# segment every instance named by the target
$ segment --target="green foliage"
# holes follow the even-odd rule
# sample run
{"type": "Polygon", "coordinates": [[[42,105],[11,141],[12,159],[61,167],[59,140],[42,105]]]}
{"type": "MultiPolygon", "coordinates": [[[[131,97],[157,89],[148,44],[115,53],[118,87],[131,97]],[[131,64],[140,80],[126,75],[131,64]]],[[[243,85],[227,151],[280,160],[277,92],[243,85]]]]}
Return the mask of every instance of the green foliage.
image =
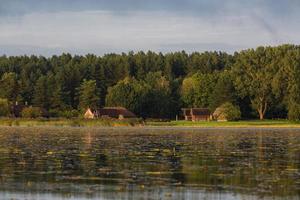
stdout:
{"type": "Polygon", "coordinates": [[[15,73],[11,72],[7,72],[3,74],[1,79],[0,82],[0,96],[1,98],[5,98],[9,100],[10,101],[16,101],[18,96],[18,86],[17,77],[15,73]]]}
{"type": "Polygon", "coordinates": [[[45,76],[41,76],[37,81],[35,86],[34,93],[33,104],[38,107],[42,107],[43,108],[48,109],[50,105],[49,98],[49,91],[47,77],[45,76]]]}
{"type": "Polygon", "coordinates": [[[233,121],[237,121],[237,120],[241,119],[241,112],[239,107],[232,104],[233,103],[227,102],[223,104],[218,108],[217,108],[214,114],[214,118],[217,120],[233,121]]]}
{"type": "Polygon", "coordinates": [[[235,64],[232,71],[235,78],[235,84],[236,88],[239,93],[240,97],[243,98],[247,96],[250,97],[251,102],[254,109],[258,112],[260,119],[264,119],[264,117],[271,102],[273,97],[272,94],[272,80],[277,70],[276,66],[272,65],[272,50],[268,48],[260,47],[255,50],[251,49],[252,50],[243,51],[237,55],[235,64]]]}
{"type": "Polygon", "coordinates": [[[26,107],[28,108],[24,108],[21,113],[21,116],[24,118],[39,118],[43,116],[43,113],[41,109],[37,107],[26,107]]]}
{"type": "Polygon", "coordinates": [[[180,77],[185,76],[188,59],[188,54],[187,56],[186,52],[182,51],[183,52],[170,53],[165,56],[165,64],[166,62],[165,69],[165,74],[168,78],[170,80],[174,79],[176,77],[180,77]]]}
{"type": "Polygon", "coordinates": [[[76,118],[80,116],[80,112],[78,110],[72,109],[73,110],[69,110],[59,111],[58,114],[59,117],[70,119],[72,118],[76,118]]]}
{"type": "Polygon", "coordinates": [[[0,98],[6,99],[12,103],[18,102],[22,104],[42,108],[50,113],[50,116],[60,116],[62,112],[77,109],[84,110],[88,107],[100,107],[106,105],[126,107],[142,117],[161,118],[174,118],[179,112],[181,107],[207,107],[213,110],[228,101],[240,106],[244,118],[254,117],[253,112],[259,113],[260,118],[288,117],[287,111],[291,117],[296,104],[300,104],[300,46],[292,45],[284,45],[275,47],[262,47],[238,52],[233,55],[229,55],[223,52],[209,52],[188,54],[184,51],[164,54],[152,52],[133,52],[118,54],[75,56],[64,54],[48,58],[33,56],[0,57],[0,98]]]}
{"type": "Polygon", "coordinates": [[[237,103],[237,95],[234,86],[232,74],[231,75],[230,71],[225,70],[225,71],[219,74],[218,79],[212,93],[210,105],[210,110],[214,110],[226,102],[231,102],[235,104],[237,103]]]}
{"type": "Polygon", "coordinates": [[[299,121],[300,119],[300,104],[293,103],[289,105],[289,109],[288,116],[289,119],[295,121],[299,121]]]}
{"type": "Polygon", "coordinates": [[[181,96],[182,100],[186,106],[194,106],[195,97],[196,89],[196,84],[197,86],[196,80],[192,77],[188,77],[183,80],[181,91],[181,96]]]}
{"type": "Polygon", "coordinates": [[[149,118],[168,118],[172,116],[174,106],[174,102],[171,94],[171,90],[170,81],[168,81],[166,77],[163,76],[161,72],[152,72],[148,74],[147,75],[143,84],[145,87],[145,94],[144,101],[142,107],[142,114],[141,116],[149,118]]]}
{"type": "Polygon", "coordinates": [[[10,110],[9,103],[7,99],[4,99],[0,98],[0,117],[8,117],[10,114],[10,110]]]}
{"type": "Polygon", "coordinates": [[[80,86],[78,90],[79,92],[79,109],[83,111],[84,111],[88,108],[96,108],[100,105],[100,101],[99,94],[95,80],[84,80],[82,84],[80,86]]]}
{"type": "Polygon", "coordinates": [[[195,74],[191,77],[184,79],[183,82],[181,90],[182,99],[185,104],[185,106],[190,107],[202,107],[204,108],[209,107],[212,103],[214,89],[216,85],[216,83],[218,79],[218,73],[206,74],[196,73],[198,74],[195,74]]]}
{"type": "Polygon", "coordinates": [[[133,78],[127,78],[117,83],[115,86],[108,89],[108,93],[106,97],[106,106],[119,107],[124,107],[137,114],[141,114],[142,112],[142,108],[145,98],[145,87],[135,79],[133,78]]]}
{"type": "Polygon", "coordinates": [[[234,62],[233,56],[227,54],[222,52],[203,52],[205,53],[193,52],[189,57],[187,66],[188,70],[186,71],[190,74],[199,73],[212,73],[215,71],[220,71],[225,69],[229,69],[230,67],[234,62]]]}
{"type": "Polygon", "coordinates": [[[277,64],[279,69],[275,75],[273,79],[272,86],[273,92],[276,97],[280,102],[280,104],[284,104],[288,110],[288,118],[294,120],[299,120],[300,90],[300,75],[299,77],[300,71],[300,51],[298,46],[285,45],[280,47],[276,48],[276,57],[274,56],[273,61],[277,64]]]}

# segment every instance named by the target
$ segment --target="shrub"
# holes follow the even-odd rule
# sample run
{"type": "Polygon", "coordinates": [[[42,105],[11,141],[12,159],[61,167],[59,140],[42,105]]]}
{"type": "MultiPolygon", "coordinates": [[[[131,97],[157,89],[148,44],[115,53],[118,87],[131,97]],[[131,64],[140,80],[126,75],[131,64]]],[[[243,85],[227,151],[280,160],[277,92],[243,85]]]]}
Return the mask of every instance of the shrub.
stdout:
{"type": "Polygon", "coordinates": [[[10,115],[10,111],[9,104],[7,99],[1,99],[0,97],[0,117],[6,117],[10,115]]]}
{"type": "Polygon", "coordinates": [[[227,102],[223,104],[218,108],[217,108],[213,115],[214,119],[219,120],[232,121],[236,121],[240,119],[241,119],[241,112],[239,107],[234,105],[231,103],[229,102],[227,102]]]}
{"type": "Polygon", "coordinates": [[[42,113],[43,114],[41,109],[37,107],[27,107],[29,108],[24,108],[21,113],[22,117],[25,118],[37,118],[42,117],[42,113]]]}

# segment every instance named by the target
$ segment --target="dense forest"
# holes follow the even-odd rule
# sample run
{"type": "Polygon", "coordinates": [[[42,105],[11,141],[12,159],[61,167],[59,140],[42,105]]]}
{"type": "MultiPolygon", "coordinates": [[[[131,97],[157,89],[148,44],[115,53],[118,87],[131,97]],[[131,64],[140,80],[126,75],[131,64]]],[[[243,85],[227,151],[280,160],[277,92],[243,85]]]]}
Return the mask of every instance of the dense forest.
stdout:
{"type": "Polygon", "coordinates": [[[50,113],[50,117],[61,117],[73,115],[77,115],[88,107],[96,108],[106,106],[124,106],[144,118],[165,118],[174,119],[182,107],[196,107],[209,108],[212,112],[223,104],[229,102],[239,107],[244,119],[255,118],[288,118],[294,120],[300,119],[300,46],[290,45],[283,45],[275,47],[260,47],[237,52],[232,55],[222,52],[186,53],[185,51],[165,54],[152,52],[132,52],[120,54],[108,54],[103,56],[89,55],[83,56],[64,54],[48,58],[40,56],[4,56],[0,57],[0,94],[1,102],[6,101],[12,105],[17,103],[42,108],[50,113]]]}

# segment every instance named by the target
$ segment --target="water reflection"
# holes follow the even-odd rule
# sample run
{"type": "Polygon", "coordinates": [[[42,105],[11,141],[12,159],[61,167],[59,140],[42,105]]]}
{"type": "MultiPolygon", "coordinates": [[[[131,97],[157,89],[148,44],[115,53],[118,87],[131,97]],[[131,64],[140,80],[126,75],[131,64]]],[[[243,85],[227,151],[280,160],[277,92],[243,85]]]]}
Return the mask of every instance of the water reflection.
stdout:
{"type": "Polygon", "coordinates": [[[239,130],[219,129],[215,130],[179,129],[120,129],[58,128],[0,128],[0,196],[9,199],[58,199],[62,198],[71,199],[84,199],[88,198],[101,199],[197,199],[201,198],[212,199],[275,199],[299,199],[300,191],[300,130],[265,130],[243,129],[239,130]]]}

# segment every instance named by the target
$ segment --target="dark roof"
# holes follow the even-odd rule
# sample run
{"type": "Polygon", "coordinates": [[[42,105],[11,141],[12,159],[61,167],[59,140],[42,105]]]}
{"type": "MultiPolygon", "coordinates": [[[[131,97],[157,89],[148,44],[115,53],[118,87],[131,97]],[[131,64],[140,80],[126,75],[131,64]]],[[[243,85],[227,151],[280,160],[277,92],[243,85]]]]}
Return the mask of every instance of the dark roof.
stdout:
{"type": "Polygon", "coordinates": [[[132,118],[137,116],[125,108],[121,107],[106,107],[104,108],[103,108],[91,111],[95,114],[95,115],[100,116],[119,117],[121,115],[125,117],[132,118]]]}
{"type": "Polygon", "coordinates": [[[191,111],[193,115],[210,115],[210,113],[209,109],[203,108],[193,108],[191,111]]]}
{"type": "Polygon", "coordinates": [[[184,110],[188,113],[186,114],[199,115],[210,115],[210,110],[206,108],[185,108],[181,109],[184,110]]]}

